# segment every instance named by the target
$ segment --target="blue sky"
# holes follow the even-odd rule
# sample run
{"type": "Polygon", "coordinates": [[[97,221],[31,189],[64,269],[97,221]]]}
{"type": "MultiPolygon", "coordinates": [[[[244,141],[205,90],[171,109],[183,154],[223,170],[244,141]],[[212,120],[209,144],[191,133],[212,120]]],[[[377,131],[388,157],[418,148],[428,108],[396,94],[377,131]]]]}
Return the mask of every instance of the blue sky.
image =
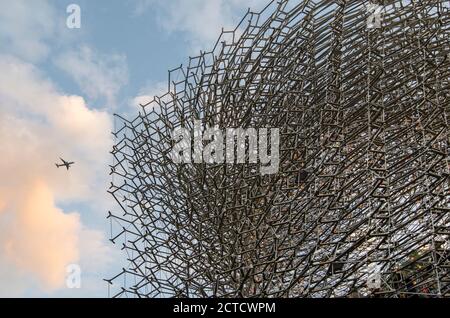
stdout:
{"type": "Polygon", "coordinates": [[[249,7],[259,10],[266,4],[265,0],[82,0],[75,1],[57,0],[0,0],[0,133],[3,153],[0,159],[0,173],[3,177],[0,183],[0,296],[107,297],[107,289],[102,279],[121,270],[124,257],[119,250],[109,242],[107,211],[116,207],[106,191],[109,182],[108,165],[112,159],[108,153],[113,141],[110,132],[113,127],[112,113],[116,112],[132,116],[137,112],[137,104],[163,92],[167,85],[168,70],[183,64],[200,50],[208,50],[213,47],[222,27],[230,29],[238,23],[249,7]],[[66,25],[67,14],[66,9],[69,4],[77,4],[81,9],[81,29],[69,29],[66,25]],[[81,288],[67,289],[67,267],[71,263],[81,267],[81,288]],[[53,166],[60,155],[77,162],[69,172],[53,166]]]}
{"type": "MultiPolygon", "coordinates": [[[[47,44],[51,50],[48,56],[37,63],[58,85],[63,91],[81,95],[84,93],[67,72],[63,72],[55,64],[55,59],[61,52],[76,51],[83,45],[104,56],[116,55],[124,58],[123,63],[128,75],[127,82],[121,85],[117,93],[119,109],[127,104],[128,99],[144,93],[151,93],[153,88],[159,93],[159,88],[167,79],[168,70],[185,63],[189,56],[196,55],[199,50],[208,50],[212,48],[223,26],[231,29],[238,23],[249,7],[261,8],[265,0],[148,0],[87,0],[74,2],[73,0],[47,1],[54,11],[55,37],[49,37],[47,44]],[[75,3],[81,7],[82,25],[81,29],[68,29],[65,25],[67,16],[66,9],[70,3],[75,3]],[[183,11],[177,13],[171,10],[183,11]],[[214,19],[223,14],[219,19],[214,19]]],[[[97,107],[103,107],[102,100],[92,100],[97,107]]]]}

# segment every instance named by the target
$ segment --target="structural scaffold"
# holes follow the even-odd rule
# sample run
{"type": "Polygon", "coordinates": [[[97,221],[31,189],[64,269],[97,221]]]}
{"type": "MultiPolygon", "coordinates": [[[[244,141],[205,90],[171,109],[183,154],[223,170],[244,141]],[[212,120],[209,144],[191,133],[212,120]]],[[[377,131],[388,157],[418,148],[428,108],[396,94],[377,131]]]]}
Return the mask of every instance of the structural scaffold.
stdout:
{"type": "Polygon", "coordinates": [[[369,11],[365,1],[325,0],[298,1],[280,0],[271,2],[260,12],[248,12],[234,31],[223,31],[213,50],[190,58],[187,66],[169,72],[168,92],[143,105],[135,119],[115,117],[120,123],[114,132],[116,142],[113,148],[112,183],[109,191],[118,203],[117,210],[108,214],[112,227],[111,240],[126,252],[127,266],[107,280],[111,296],[121,297],[450,297],[450,167],[449,154],[450,132],[450,18],[448,1],[429,0],[413,1],[372,1],[381,11],[369,11]],[[280,128],[279,173],[262,175],[257,164],[206,163],[176,164],[171,160],[172,132],[177,127],[193,129],[195,119],[210,127],[280,128]],[[374,14],[380,14],[380,26],[367,27],[374,14]]]}

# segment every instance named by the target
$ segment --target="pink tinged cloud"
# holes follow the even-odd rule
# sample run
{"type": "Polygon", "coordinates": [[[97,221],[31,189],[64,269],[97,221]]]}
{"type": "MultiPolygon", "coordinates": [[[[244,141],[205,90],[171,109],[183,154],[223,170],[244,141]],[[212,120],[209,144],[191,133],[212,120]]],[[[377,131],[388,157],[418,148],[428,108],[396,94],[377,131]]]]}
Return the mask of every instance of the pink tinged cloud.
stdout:
{"type": "MultiPolygon", "coordinates": [[[[24,274],[40,282],[41,288],[49,291],[65,286],[66,265],[73,263],[83,263],[83,254],[85,259],[101,255],[96,259],[96,263],[107,261],[108,253],[102,233],[82,225],[79,213],[63,211],[57,204],[61,203],[81,202],[95,205],[100,201],[107,181],[107,166],[109,159],[108,151],[111,145],[111,121],[106,111],[89,109],[83,98],[76,96],[67,96],[57,91],[52,83],[43,77],[35,67],[20,60],[6,56],[0,56],[0,136],[2,145],[0,159],[0,238],[0,269],[10,263],[16,272],[10,277],[24,277],[24,274]],[[56,169],[54,162],[62,154],[77,162],[76,169],[69,173],[62,169],[56,169]],[[86,233],[93,241],[86,244],[85,240],[86,233]]],[[[0,286],[0,294],[8,294],[8,286],[0,286]]],[[[27,283],[10,281],[9,284],[19,284],[27,286],[27,283]]]]}
{"type": "Polygon", "coordinates": [[[14,212],[6,233],[1,234],[4,239],[3,243],[4,255],[17,266],[24,271],[36,276],[45,289],[54,289],[63,287],[65,279],[67,265],[79,261],[79,253],[78,246],[81,227],[80,216],[76,213],[66,214],[55,206],[54,198],[51,190],[45,182],[37,179],[29,181],[22,189],[18,189],[11,201],[15,205],[14,212]]]}

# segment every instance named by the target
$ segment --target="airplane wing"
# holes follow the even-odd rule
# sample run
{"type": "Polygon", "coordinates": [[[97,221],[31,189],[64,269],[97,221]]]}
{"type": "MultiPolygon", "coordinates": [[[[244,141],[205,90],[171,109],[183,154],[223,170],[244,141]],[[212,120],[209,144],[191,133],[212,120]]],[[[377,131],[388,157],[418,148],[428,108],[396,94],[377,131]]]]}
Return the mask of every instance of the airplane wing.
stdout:
{"type": "Polygon", "coordinates": [[[62,158],[60,157],[59,159],[64,163],[62,164],[56,164],[57,167],[65,166],[67,170],[69,170],[70,166],[76,162],[70,162],[66,161],[62,158]]]}

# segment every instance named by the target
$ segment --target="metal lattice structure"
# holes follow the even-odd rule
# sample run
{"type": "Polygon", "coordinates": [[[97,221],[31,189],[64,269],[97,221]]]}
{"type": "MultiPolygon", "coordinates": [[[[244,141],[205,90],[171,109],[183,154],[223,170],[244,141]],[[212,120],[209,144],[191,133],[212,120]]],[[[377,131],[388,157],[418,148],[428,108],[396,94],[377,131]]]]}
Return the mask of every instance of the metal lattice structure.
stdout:
{"type": "Polygon", "coordinates": [[[367,24],[371,17],[364,1],[280,1],[270,3],[261,13],[248,12],[235,31],[224,31],[213,50],[190,59],[188,66],[170,71],[168,92],[143,106],[137,117],[131,120],[118,117],[121,123],[115,132],[113,179],[110,191],[120,206],[119,212],[109,214],[113,227],[112,242],[122,242],[130,266],[108,281],[115,297],[408,297],[413,296],[450,297],[450,188],[449,184],[450,102],[450,19],[448,1],[429,0],[413,1],[379,1],[374,3],[382,6],[380,26],[369,29],[367,24]],[[256,164],[175,164],[170,160],[171,133],[175,127],[191,127],[197,118],[210,127],[278,127],[280,131],[280,172],[262,177],[256,164]]]}

